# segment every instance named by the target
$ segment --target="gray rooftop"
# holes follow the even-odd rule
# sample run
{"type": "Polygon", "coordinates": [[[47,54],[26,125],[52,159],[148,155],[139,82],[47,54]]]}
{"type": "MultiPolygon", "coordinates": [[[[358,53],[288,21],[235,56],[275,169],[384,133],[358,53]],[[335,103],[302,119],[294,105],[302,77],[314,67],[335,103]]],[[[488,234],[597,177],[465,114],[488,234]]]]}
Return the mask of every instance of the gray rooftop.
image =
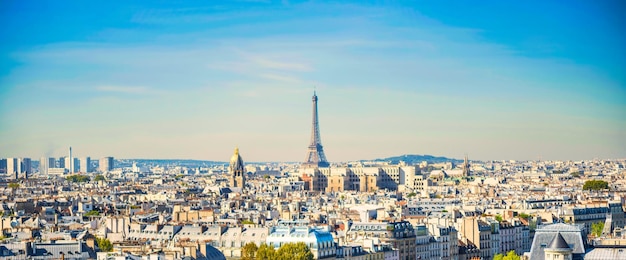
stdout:
{"type": "Polygon", "coordinates": [[[545,254],[544,249],[551,245],[557,234],[560,234],[568,247],[573,249],[572,254],[584,255],[585,251],[585,245],[583,241],[582,234],[579,227],[575,225],[571,225],[560,223],[556,224],[548,225],[536,230],[535,236],[532,243],[530,253],[530,259],[537,260],[544,260],[545,254]]]}
{"type": "Polygon", "coordinates": [[[626,259],[626,248],[595,248],[585,255],[585,260],[605,260],[622,259],[626,259]]]}
{"type": "Polygon", "coordinates": [[[569,250],[571,249],[563,237],[560,233],[560,232],[556,234],[554,238],[550,244],[547,248],[550,249],[565,249],[569,250]]]}

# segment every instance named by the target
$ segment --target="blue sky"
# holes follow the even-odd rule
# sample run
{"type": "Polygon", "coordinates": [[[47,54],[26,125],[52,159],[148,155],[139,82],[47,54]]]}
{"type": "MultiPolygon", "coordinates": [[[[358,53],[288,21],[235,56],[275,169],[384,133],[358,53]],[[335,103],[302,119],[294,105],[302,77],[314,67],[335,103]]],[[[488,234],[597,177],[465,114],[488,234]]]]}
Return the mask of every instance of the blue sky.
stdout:
{"type": "Polygon", "coordinates": [[[62,156],[70,145],[78,156],[133,158],[179,158],[227,160],[237,145],[246,161],[303,161],[310,136],[311,97],[314,87],[318,93],[322,142],[329,161],[379,158],[402,154],[428,154],[489,160],[626,158],[626,73],[625,4],[620,1],[527,1],[522,2],[476,1],[390,1],[362,2],[236,1],[230,2],[194,1],[137,3],[125,1],[90,2],[12,1],[0,3],[0,157],[62,156]]]}

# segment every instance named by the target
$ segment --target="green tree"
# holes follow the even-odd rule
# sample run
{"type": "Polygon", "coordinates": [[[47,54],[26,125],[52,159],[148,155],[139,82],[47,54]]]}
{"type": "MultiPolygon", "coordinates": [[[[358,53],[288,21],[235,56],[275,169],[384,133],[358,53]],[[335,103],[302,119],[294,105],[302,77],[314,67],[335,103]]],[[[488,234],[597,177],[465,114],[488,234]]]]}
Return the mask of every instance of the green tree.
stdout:
{"type": "Polygon", "coordinates": [[[243,224],[255,224],[253,221],[249,220],[245,219],[247,220],[244,220],[240,223],[243,224]]]}
{"type": "Polygon", "coordinates": [[[256,252],[256,260],[271,260],[275,258],[276,252],[273,246],[268,245],[264,243],[261,245],[256,252]]]}
{"type": "Polygon", "coordinates": [[[8,187],[12,189],[16,189],[20,187],[20,184],[16,182],[12,182],[8,184],[8,187]]]}
{"type": "Polygon", "coordinates": [[[583,190],[600,190],[609,189],[608,182],[601,180],[589,180],[585,182],[583,186],[583,190]]]}
{"type": "Polygon", "coordinates": [[[517,255],[514,250],[512,250],[508,252],[507,255],[502,258],[502,260],[520,260],[520,256],[517,255]]]}
{"type": "Polygon", "coordinates": [[[495,218],[498,222],[502,222],[503,221],[503,217],[499,214],[498,213],[495,217],[495,218]]]}
{"type": "Polygon", "coordinates": [[[296,243],[287,243],[282,245],[277,251],[277,255],[276,259],[287,260],[313,260],[314,257],[308,246],[302,242],[296,243]]]}
{"type": "Polygon", "coordinates": [[[94,180],[97,181],[104,181],[106,180],[104,176],[101,174],[99,174],[95,176],[94,180]]]}
{"type": "Polygon", "coordinates": [[[407,198],[414,197],[417,195],[415,192],[412,192],[408,194],[407,197],[407,198]]]}
{"type": "Polygon", "coordinates": [[[255,256],[258,249],[257,245],[255,243],[251,242],[248,243],[243,246],[242,251],[241,255],[242,255],[241,259],[244,260],[252,260],[256,259],[255,256]]]}
{"type": "Polygon", "coordinates": [[[574,172],[570,173],[571,176],[575,178],[578,178],[582,175],[581,172],[577,171],[578,172],[574,172]]]}
{"type": "Polygon", "coordinates": [[[591,228],[591,233],[597,237],[600,237],[604,228],[604,222],[595,222],[597,223],[592,223],[591,228]]]}
{"type": "Polygon", "coordinates": [[[521,213],[517,216],[520,218],[528,220],[531,216],[529,214],[523,213],[521,213]]]}
{"type": "Polygon", "coordinates": [[[113,246],[109,239],[105,238],[96,237],[96,241],[99,248],[101,252],[110,252],[113,250],[113,246]]]}
{"type": "Polygon", "coordinates": [[[86,182],[90,181],[90,177],[89,176],[76,174],[77,175],[71,175],[66,177],[66,180],[73,182],[86,182]]]}
{"type": "Polygon", "coordinates": [[[496,254],[495,256],[494,254],[493,260],[502,260],[504,259],[504,255],[502,254],[496,254]]]}
{"type": "Polygon", "coordinates": [[[99,216],[100,212],[96,210],[92,210],[88,212],[83,216],[99,216]]]}

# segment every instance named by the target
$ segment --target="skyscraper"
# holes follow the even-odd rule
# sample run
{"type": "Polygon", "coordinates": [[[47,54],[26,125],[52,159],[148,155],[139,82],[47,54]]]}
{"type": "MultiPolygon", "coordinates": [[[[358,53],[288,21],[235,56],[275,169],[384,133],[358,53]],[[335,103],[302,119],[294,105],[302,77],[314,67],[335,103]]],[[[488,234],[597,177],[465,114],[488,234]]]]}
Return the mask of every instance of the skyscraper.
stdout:
{"type": "Polygon", "coordinates": [[[41,157],[39,166],[40,168],[39,170],[40,174],[48,174],[48,169],[50,168],[54,168],[56,167],[55,158],[41,157]]]}
{"type": "Polygon", "coordinates": [[[27,178],[32,171],[32,166],[31,159],[29,158],[7,158],[7,176],[8,178],[17,179],[20,177],[20,174],[24,174],[24,177],[27,178]]]}
{"type": "Polygon", "coordinates": [[[328,167],[329,164],[325,156],[321,142],[319,126],[317,104],[318,98],[315,92],[312,98],[313,107],[311,139],[306,158],[302,166],[309,168],[324,167],[328,167]]]}
{"type": "Polygon", "coordinates": [[[100,159],[99,164],[99,170],[102,172],[106,172],[111,171],[114,167],[114,158],[112,157],[104,157],[100,159]]]}
{"type": "Polygon", "coordinates": [[[69,172],[72,173],[76,172],[74,160],[72,153],[72,148],[70,145],[69,150],[69,172]]]}
{"type": "Polygon", "coordinates": [[[80,172],[84,172],[85,173],[91,172],[91,170],[90,166],[91,162],[90,157],[82,157],[84,158],[80,158],[80,172]]]}
{"type": "Polygon", "coordinates": [[[58,162],[57,168],[66,168],[65,165],[66,157],[59,157],[58,162]]]}
{"type": "Polygon", "coordinates": [[[245,169],[244,164],[242,158],[239,153],[239,149],[236,148],[233,155],[230,160],[229,170],[230,178],[230,187],[234,187],[244,189],[245,187],[245,169]]]}
{"type": "Polygon", "coordinates": [[[32,162],[30,158],[20,158],[19,160],[19,164],[20,170],[19,168],[18,174],[23,174],[24,178],[27,179],[32,172],[32,162]]]}
{"type": "Polygon", "coordinates": [[[17,179],[18,173],[18,164],[19,166],[18,158],[7,158],[7,168],[6,172],[7,174],[7,178],[10,178],[17,179]]]}
{"type": "Polygon", "coordinates": [[[0,173],[5,173],[6,175],[7,171],[7,160],[5,159],[0,159],[0,173]]]}
{"type": "Polygon", "coordinates": [[[77,158],[70,157],[64,157],[65,163],[64,163],[66,170],[67,168],[69,173],[73,173],[77,172],[76,166],[78,165],[77,158]]]}

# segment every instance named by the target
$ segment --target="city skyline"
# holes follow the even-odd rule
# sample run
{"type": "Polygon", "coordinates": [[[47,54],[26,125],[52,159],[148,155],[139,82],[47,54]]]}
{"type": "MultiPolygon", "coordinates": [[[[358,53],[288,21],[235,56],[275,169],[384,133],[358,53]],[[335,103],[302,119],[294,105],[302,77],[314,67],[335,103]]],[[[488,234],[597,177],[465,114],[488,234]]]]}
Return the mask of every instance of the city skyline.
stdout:
{"type": "Polygon", "coordinates": [[[325,153],[329,162],[382,158],[404,154],[425,154],[482,160],[566,160],[626,158],[626,61],[624,25],[620,12],[625,5],[617,0],[598,3],[581,1],[562,6],[557,2],[515,3],[457,3],[458,9],[442,3],[405,4],[290,2],[279,3],[243,2],[216,5],[182,4],[141,5],[122,3],[72,3],[42,2],[37,5],[21,1],[3,4],[0,32],[0,100],[0,157],[21,157],[62,156],[71,145],[78,157],[190,159],[227,161],[237,145],[245,161],[304,161],[311,136],[310,98],[315,88],[319,97],[319,123],[325,153]]]}

